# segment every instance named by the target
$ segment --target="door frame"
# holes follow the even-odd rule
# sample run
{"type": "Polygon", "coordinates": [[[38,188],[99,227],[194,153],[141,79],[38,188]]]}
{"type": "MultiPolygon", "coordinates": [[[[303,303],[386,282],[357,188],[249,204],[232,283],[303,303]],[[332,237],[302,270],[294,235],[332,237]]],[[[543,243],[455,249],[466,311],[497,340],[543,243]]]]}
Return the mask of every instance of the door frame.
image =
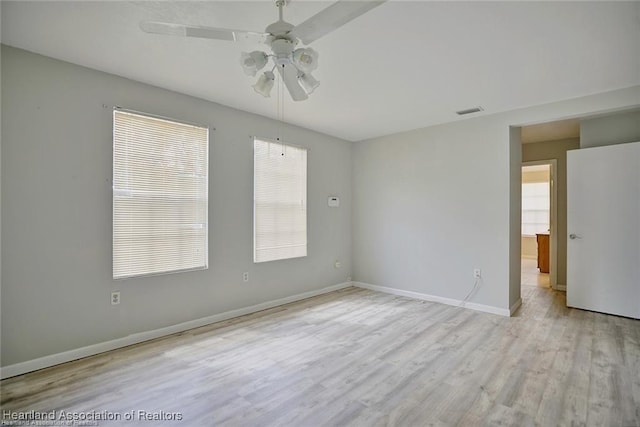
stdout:
{"type": "Polygon", "coordinates": [[[549,279],[552,289],[557,290],[566,290],[558,288],[557,278],[558,244],[558,231],[557,226],[558,222],[557,217],[557,187],[556,183],[557,171],[557,159],[547,159],[543,160],[521,162],[521,168],[527,166],[546,165],[550,166],[550,244],[550,272],[549,279]]]}

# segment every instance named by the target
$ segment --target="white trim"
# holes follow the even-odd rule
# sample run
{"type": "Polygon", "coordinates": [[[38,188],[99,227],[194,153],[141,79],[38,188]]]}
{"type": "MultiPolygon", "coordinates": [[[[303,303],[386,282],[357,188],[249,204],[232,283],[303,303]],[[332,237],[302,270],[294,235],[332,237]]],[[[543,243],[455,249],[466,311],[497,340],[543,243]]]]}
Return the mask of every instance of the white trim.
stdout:
{"type": "Polygon", "coordinates": [[[533,255],[521,255],[521,258],[528,259],[537,259],[537,256],[533,255]]]}
{"type": "Polygon", "coordinates": [[[515,312],[519,309],[522,304],[522,300],[521,298],[517,298],[519,299],[511,306],[509,310],[510,312],[510,316],[513,316],[515,312]]]}
{"type": "Polygon", "coordinates": [[[360,282],[352,282],[353,286],[371,290],[395,295],[404,296],[416,299],[440,303],[453,306],[457,306],[483,312],[495,314],[509,317],[511,313],[510,309],[502,308],[459,300],[416,292],[381,286],[360,282]]]}
{"type": "Polygon", "coordinates": [[[10,365],[0,368],[0,378],[3,379],[53,366],[131,345],[214,323],[249,314],[297,301],[353,286],[351,282],[345,282],[320,289],[278,299],[193,320],[162,328],[132,334],[124,337],[38,358],[31,360],[10,365]]]}
{"type": "Polygon", "coordinates": [[[567,288],[566,284],[557,284],[553,287],[554,290],[561,291],[565,291],[566,293],[567,288]]]}

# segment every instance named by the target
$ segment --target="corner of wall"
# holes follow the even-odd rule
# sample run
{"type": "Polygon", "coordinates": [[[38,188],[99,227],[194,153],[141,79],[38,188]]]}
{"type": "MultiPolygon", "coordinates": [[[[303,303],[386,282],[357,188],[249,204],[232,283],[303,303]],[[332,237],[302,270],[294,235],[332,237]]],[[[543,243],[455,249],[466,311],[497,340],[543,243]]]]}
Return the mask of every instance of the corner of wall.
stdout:
{"type": "Polygon", "coordinates": [[[521,271],[521,200],[522,158],[521,127],[511,126],[509,130],[509,155],[510,170],[509,203],[509,297],[508,306],[512,307],[520,301],[521,271]]]}

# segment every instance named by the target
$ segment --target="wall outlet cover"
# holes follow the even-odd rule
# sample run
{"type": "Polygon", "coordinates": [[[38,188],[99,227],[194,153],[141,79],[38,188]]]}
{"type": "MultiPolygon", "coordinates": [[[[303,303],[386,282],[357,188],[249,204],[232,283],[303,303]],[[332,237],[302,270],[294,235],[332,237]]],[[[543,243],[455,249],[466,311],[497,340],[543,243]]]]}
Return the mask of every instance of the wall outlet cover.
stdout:
{"type": "Polygon", "coordinates": [[[116,305],[120,304],[120,292],[118,291],[114,291],[112,292],[111,293],[111,305],[116,305]]]}

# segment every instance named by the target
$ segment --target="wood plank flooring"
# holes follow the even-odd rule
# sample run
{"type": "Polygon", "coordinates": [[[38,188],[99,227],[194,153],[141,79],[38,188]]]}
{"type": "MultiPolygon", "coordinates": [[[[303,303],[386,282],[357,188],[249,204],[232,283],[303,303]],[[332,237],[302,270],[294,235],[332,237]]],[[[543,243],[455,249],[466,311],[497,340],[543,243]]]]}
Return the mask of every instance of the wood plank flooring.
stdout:
{"type": "Polygon", "coordinates": [[[62,411],[118,417],[117,421],[100,421],[83,425],[216,426],[569,426],[640,426],[640,321],[566,308],[563,293],[535,286],[522,286],[524,304],[515,317],[509,318],[355,288],[347,289],[2,381],[0,396],[5,421],[9,413],[62,411]],[[142,415],[166,419],[151,421],[141,419],[142,415]]]}

